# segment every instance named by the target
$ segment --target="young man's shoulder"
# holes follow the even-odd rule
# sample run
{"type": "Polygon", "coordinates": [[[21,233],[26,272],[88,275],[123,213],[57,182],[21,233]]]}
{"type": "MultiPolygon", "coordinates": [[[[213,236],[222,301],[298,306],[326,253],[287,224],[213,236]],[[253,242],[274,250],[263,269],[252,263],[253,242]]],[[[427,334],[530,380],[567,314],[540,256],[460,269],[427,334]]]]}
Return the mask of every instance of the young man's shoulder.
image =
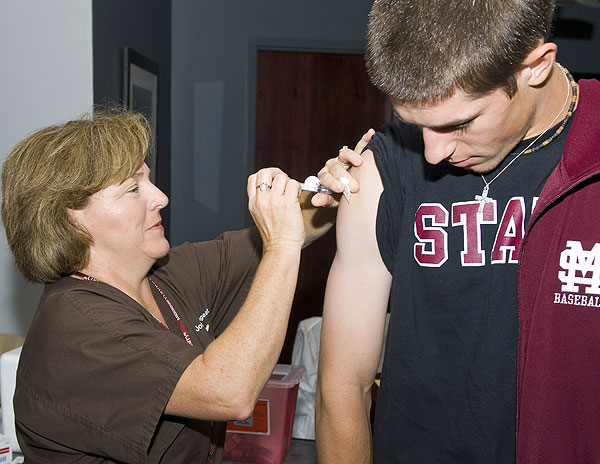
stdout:
{"type": "Polygon", "coordinates": [[[418,127],[414,125],[405,123],[395,117],[393,120],[381,127],[373,137],[367,148],[373,151],[376,161],[391,156],[397,156],[404,153],[412,153],[422,155],[424,151],[424,146],[422,134],[418,127]]]}

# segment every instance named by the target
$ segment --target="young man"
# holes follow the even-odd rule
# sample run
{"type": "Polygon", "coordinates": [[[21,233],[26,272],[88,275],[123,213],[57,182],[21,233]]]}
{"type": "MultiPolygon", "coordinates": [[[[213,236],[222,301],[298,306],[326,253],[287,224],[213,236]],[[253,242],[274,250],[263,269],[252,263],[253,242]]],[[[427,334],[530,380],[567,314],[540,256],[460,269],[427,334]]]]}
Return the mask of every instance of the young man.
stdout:
{"type": "Polygon", "coordinates": [[[361,159],[349,150],[341,151],[339,163],[331,161],[321,178],[326,185],[329,172],[337,177],[345,161],[355,165],[350,174],[360,183],[360,191],[340,206],[337,221],[337,252],[328,281],[323,319],[317,398],[317,439],[320,463],[513,463],[566,464],[598,461],[600,454],[600,244],[600,214],[596,203],[600,195],[600,116],[600,82],[576,82],[556,61],[557,45],[547,42],[555,4],[547,0],[376,0],[371,11],[368,34],[367,68],[374,84],[389,96],[398,119],[375,135],[361,159]],[[391,313],[372,436],[369,418],[372,385],[379,359],[387,307],[391,313]]]}

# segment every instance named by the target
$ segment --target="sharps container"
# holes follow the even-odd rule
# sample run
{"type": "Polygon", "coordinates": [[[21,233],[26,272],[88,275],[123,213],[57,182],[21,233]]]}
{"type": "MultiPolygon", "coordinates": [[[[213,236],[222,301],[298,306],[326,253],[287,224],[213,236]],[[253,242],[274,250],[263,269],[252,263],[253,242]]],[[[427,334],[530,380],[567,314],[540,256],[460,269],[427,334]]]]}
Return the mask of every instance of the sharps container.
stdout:
{"type": "Polygon", "coordinates": [[[224,451],[224,460],[262,464],[281,464],[290,448],[293,424],[299,384],[305,369],[304,366],[277,364],[271,376],[259,397],[253,413],[248,419],[241,421],[230,421],[227,425],[227,433],[224,451]]]}

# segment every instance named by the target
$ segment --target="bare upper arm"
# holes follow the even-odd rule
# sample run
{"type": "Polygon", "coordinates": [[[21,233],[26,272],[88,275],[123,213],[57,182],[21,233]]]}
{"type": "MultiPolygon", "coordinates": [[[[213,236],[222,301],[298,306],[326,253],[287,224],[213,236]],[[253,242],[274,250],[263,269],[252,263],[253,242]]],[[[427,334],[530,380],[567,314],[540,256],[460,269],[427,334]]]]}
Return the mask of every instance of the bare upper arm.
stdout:
{"type": "Polygon", "coordinates": [[[383,188],[371,151],[363,152],[364,161],[361,167],[353,169],[352,174],[361,184],[360,191],[352,196],[349,203],[341,202],[336,223],[337,241],[337,250],[327,283],[324,308],[319,367],[323,378],[329,378],[350,384],[360,384],[366,388],[370,386],[375,374],[380,356],[391,281],[391,276],[384,264],[378,249],[375,228],[378,204],[383,188]]]}

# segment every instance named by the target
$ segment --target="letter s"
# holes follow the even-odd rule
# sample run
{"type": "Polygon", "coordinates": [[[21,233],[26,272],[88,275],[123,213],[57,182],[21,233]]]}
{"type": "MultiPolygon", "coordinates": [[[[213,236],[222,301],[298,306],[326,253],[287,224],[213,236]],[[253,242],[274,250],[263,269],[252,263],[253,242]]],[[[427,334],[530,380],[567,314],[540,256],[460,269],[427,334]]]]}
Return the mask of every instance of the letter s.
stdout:
{"type": "Polygon", "coordinates": [[[449,214],[442,204],[436,203],[423,203],[418,209],[415,215],[414,233],[418,241],[414,245],[414,257],[418,264],[425,267],[439,267],[447,261],[448,257],[448,244],[447,231],[442,228],[448,226],[449,214]]]}

